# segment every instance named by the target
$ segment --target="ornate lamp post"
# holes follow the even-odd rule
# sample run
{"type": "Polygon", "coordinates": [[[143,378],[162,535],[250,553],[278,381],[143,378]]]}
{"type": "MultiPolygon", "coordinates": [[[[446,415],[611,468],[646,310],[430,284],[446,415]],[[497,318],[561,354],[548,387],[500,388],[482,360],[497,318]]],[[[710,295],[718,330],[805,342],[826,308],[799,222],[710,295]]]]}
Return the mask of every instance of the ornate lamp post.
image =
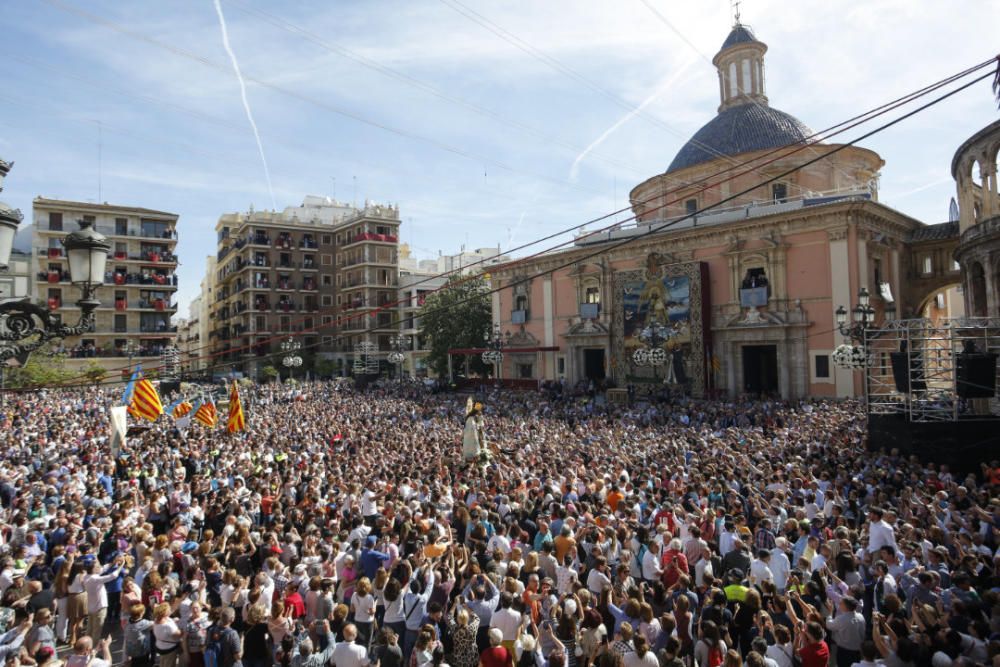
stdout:
{"type": "Polygon", "coordinates": [[[484,333],[484,341],[485,347],[490,348],[481,354],[482,362],[494,365],[497,379],[501,381],[502,364],[504,356],[502,351],[504,347],[509,345],[511,335],[510,331],[502,333],[499,324],[495,324],[492,330],[489,330],[484,333]]]}
{"type": "MultiPolygon", "coordinates": [[[[93,228],[91,221],[79,221],[80,230],[68,234],[62,241],[69,261],[70,281],[81,289],[81,298],[77,303],[82,313],[75,326],[64,325],[58,315],[25,299],[0,303],[0,363],[15,357],[23,364],[31,353],[53,339],[84,334],[92,328],[95,320],[94,311],[100,304],[95,293],[103,283],[107,259],[111,246],[107,239],[93,228]]],[[[20,211],[0,202],[0,267],[8,267],[17,227],[23,217],[20,211]]],[[[0,159],[0,183],[13,165],[0,159]]]]}
{"type": "Polygon", "coordinates": [[[282,362],[285,367],[289,369],[289,380],[293,377],[294,373],[293,369],[301,366],[303,362],[302,358],[297,353],[301,346],[301,342],[290,337],[281,343],[281,349],[286,355],[282,362]]]}
{"type": "Polygon", "coordinates": [[[394,349],[387,355],[387,361],[397,367],[397,371],[400,382],[402,382],[403,376],[403,366],[405,359],[404,351],[409,349],[410,341],[410,336],[403,334],[394,334],[389,339],[390,346],[394,349]]]}
{"type": "MultiPolygon", "coordinates": [[[[865,332],[875,323],[875,310],[870,304],[870,294],[866,287],[861,287],[857,295],[858,305],[851,310],[851,322],[848,321],[848,311],[843,305],[839,306],[835,312],[836,323],[839,331],[850,343],[845,343],[841,345],[834,351],[833,358],[834,363],[842,368],[853,369],[865,368],[869,363],[868,337],[865,332]]],[[[895,308],[890,305],[885,308],[885,320],[893,320],[895,316],[895,308]]]]}

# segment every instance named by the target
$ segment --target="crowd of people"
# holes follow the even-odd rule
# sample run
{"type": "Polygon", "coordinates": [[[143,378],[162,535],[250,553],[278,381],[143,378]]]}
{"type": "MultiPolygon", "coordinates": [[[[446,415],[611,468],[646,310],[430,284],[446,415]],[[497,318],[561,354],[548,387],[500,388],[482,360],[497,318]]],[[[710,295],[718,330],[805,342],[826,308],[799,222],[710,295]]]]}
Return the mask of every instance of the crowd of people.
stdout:
{"type": "Polygon", "coordinates": [[[669,403],[619,406],[553,392],[482,394],[489,461],[464,461],[461,452],[466,397],[407,384],[359,392],[344,384],[318,382],[243,388],[248,428],[236,435],[195,423],[180,430],[168,415],[112,451],[108,410],[121,401],[121,388],[8,393],[3,404],[0,469],[0,655],[8,665],[174,667],[365,667],[622,667],[1000,665],[1000,592],[997,585],[1000,466],[990,461],[968,475],[887,452],[866,452],[863,414],[855,402],[672,399],[669,403]]]}

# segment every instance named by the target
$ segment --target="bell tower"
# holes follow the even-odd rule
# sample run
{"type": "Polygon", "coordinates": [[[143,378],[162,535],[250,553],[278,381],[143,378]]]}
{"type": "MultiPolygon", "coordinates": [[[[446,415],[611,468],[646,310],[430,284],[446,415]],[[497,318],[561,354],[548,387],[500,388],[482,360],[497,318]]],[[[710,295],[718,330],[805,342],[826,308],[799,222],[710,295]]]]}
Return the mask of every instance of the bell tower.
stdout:
{"type": "Polygon", "coordinates": [[[768,102],[765,92],[764,79],[764,55],[767,50],[767,45],[756,38],[750,28],[740,23],[737,12],[735,25],[712,62],[718,70],[720,93],[719,113],[733,106],[755,102],[766,106],[768,102]]]}

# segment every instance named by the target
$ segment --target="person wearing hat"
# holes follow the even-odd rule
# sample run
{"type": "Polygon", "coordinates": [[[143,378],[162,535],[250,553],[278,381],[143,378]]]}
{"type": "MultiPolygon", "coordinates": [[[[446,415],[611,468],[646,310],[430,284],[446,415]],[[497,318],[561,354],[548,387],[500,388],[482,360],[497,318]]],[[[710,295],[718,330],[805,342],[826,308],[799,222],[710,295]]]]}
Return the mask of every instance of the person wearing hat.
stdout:
{"type": "Polygon", "coordinates": [[[746,599],[746,594],[749,588],[742,583],[745,575],[741,570],[734,568],[727,571],[726,577],[727,583],[723,588],[727,601],[731,604],[735,602],[741,602],[746,599]]]}

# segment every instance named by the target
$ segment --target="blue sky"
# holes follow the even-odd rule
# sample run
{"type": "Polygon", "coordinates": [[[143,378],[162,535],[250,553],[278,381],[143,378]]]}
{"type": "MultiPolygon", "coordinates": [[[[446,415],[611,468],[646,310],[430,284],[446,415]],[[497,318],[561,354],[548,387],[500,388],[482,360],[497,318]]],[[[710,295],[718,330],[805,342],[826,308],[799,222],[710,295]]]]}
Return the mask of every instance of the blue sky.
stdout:
{"type": "MultiPolygon", "coordinates": [[[[352,0],[336,2],[222,0],[230,41],[247,81],[247,96],[258,126],[278,207],[297,204],[306,193],[400,204],[404,238],[420,256],[457,252],[461,245],[510,247],[625,206],[630,187],[665,169],[685,140],[716,113],[717,77],[709,62],[733,24],[728,0],[548,0],[544,2],[463,0],[352,0]],[[608,95],[645,109],[633,118],[608,95]]],[[[3,101],[0,105],[0,157],[17,161],[2,198],[29,214],[34,195],[96,201],[98,197],[98,121],[102,126],[101,200],[178,212],[182,315],[198,288],[206,254],[214,252],[214,224],[223,212],[272,207],[263,167],[223,42],[213,0],[122,2],[98,0],[25,0],[4,5],[3,101]]],[[[818,130],[995,55],[1000,1],[871,0],[854,2],[748,0],[740,5],[743,19],[768,46],[766,73],[769,102],[818,130]]],[[[862,144],[883,156],[881,201],[928,223],[943,221],[954,189],[948,169],[955,148],[972,133],[998,117],[988,81],[862,144]]]]}

